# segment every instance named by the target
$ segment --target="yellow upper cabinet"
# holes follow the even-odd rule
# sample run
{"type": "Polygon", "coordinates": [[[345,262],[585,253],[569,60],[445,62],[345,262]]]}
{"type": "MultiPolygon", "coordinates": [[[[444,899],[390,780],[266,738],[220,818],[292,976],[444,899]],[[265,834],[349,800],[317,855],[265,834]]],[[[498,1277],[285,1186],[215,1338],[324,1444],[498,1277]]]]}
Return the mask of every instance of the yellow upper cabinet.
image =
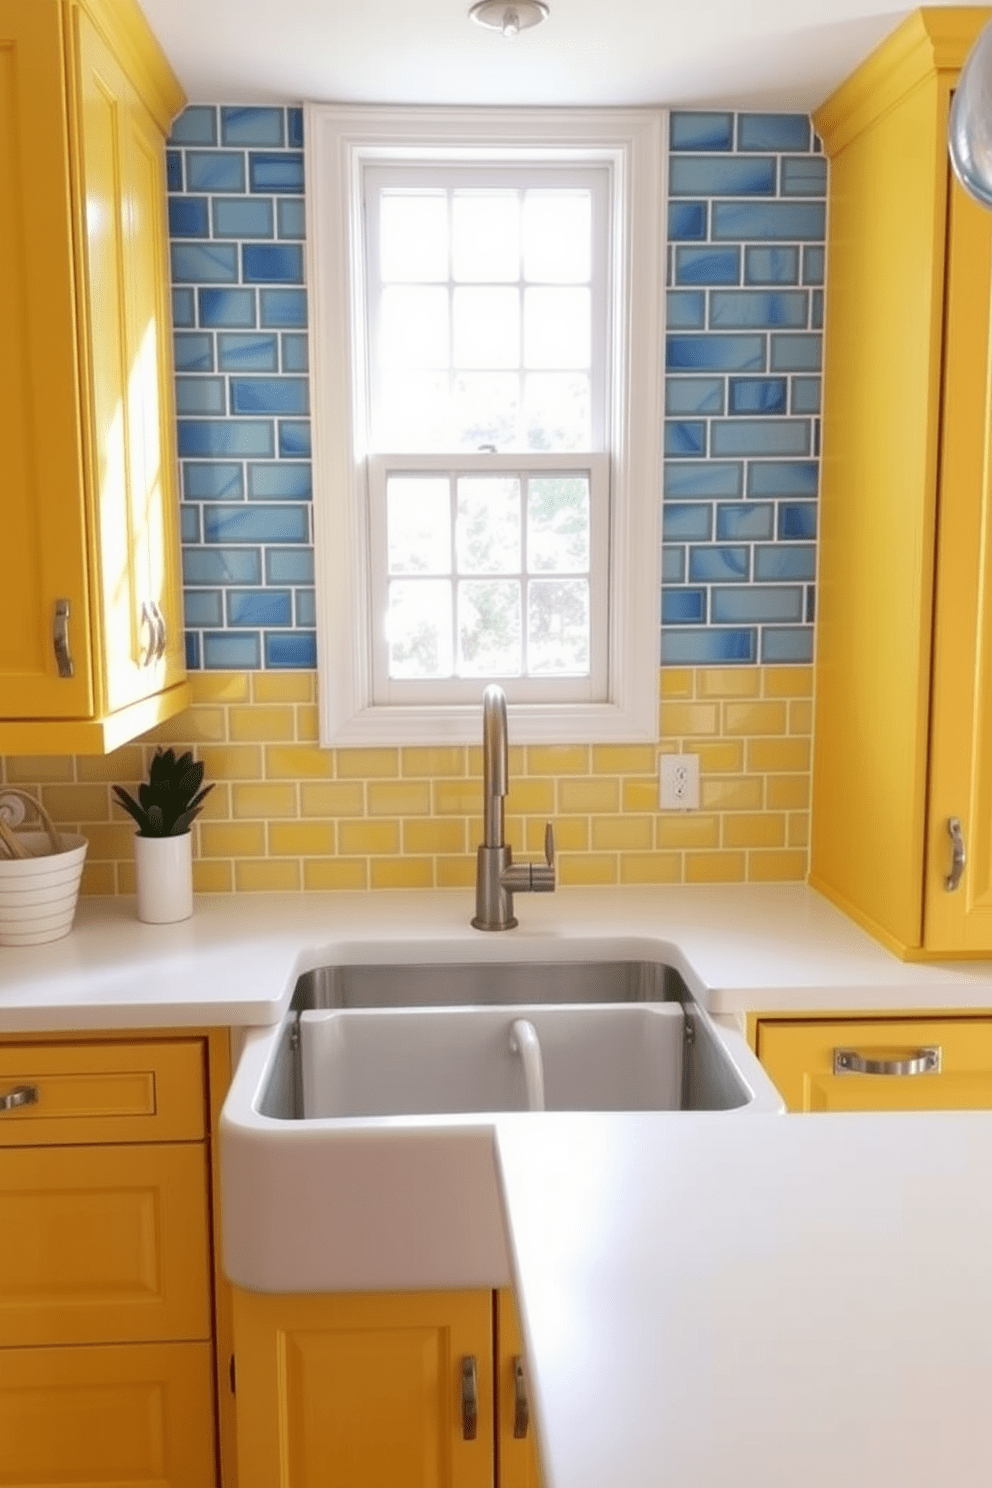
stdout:
{"type": "Polygon", "coordinates": [[[992,954],[992,680],[989,675],[992,640],[989,331],[992,278],[992,215],[971,202],[951,178],[946,145],[950,96],[969,47],[992,11],[950,8],[921,10],[909,18],[821,108],[814,118],[831,160],[811,863],[811,882],[900,954],[913,957],[992,954]],[[967,862],[956,889],[947,887],[953,865],[951,820],[959,821],[967,862]]]}
{"type": "Polygon", "coordinates": [[[189,705],[185,677],[165,205],[164,140],[185,98],[133,0],[0,0],[0,346],[0,440],[2,447],[3,580],[0,584],[0,752],[103,753],[189,705]]]}

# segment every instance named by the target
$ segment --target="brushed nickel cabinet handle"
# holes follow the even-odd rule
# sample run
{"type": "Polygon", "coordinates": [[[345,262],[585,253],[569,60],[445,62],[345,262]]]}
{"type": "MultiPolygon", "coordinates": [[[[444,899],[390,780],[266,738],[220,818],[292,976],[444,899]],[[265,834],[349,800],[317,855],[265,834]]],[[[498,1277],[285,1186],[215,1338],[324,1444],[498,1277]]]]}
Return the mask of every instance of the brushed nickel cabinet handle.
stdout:
{"type": "Polygon", "coordinates": [[[29,1085],[24,1085],[15,1087],[6,1093],[0,1096],[0,1113],[21,1107],[38,1103],[40,1097],[38,1087],[29,1085]]]}
{"type": "Polygon", "coordinates": [[[68,599],[61,598],[56,601],[53,622],[53,645],[60,678],[66,679],[74,677],[74,664],[70,648],[69,627],[71,605],[68,599]]]}
{"type": "Polygon", "coordinates": [[[941,1073],[942,1049],[938,1046],[923,1048],[912,1052],[903,1057],[889,1058],[874,1058],[849,1049],[834,1049],[833,1074],[862,1074],[876,1076],[912,1076],[941,1073]]]}
{"type": "Polygon", "coordinates": [[[529,1404],[527,1396],[522,1357],[517,1355],[512,1358],[512,1366],[514,1385],[514,1421],[513,1436],[517,1439],[526,1438],[529,1426],[529,1404]]]}
{"type": "Polygon", "coordinates": [[[151,606],[155,627],[156,637],[153,661],[157,662],[162,659],[166,649],[167,641],[167,629],[166,620],[158,601],[152,601],[151,606]]]}
{"type": "Polygon", "coordinates": [[[478,1389],[476,1360],[474,1356],[464,1356],[462,1360],[461,1375],[461,1399],[463,1440],[468,1441],[476,1440],[478,1428],[478,1389]]]}
{"type": "Polygon", "coordinates": [[[155,661],[159,634],[159,629],[151,602],[142,600],[140,625],[141,635],[141,648],[139,656],[139,664],[142,668],[150,666],[155,661]]]}
{"type": "Polygon", "coordinates": [[[950,817],[947,825],[952,844],[952,864],[950,873],[945,877],[945,888],[949,893],[957,890],[961,882],[966,864],[966,848],[960,819],[956,817],[950,817]]]}

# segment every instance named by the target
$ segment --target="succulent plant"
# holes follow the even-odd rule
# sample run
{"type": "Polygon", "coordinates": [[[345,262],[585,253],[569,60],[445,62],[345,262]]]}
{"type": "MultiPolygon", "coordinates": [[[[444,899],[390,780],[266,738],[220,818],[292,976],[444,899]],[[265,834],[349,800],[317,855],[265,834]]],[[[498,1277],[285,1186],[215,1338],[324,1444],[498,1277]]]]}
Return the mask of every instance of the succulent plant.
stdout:
{"type": "Polygon", "coordinates": [[[204,763],[194,761],[190,751],[177,758],[172,748],[157,751],[150,765],[148,781],[139,786],[137,800],[128,792],[115,784],[113,791],[118,801],[137,823],[141,837],[158,837],[177,836],[188,832],[212,785],[201,788],[204,770],[204,763]]]}

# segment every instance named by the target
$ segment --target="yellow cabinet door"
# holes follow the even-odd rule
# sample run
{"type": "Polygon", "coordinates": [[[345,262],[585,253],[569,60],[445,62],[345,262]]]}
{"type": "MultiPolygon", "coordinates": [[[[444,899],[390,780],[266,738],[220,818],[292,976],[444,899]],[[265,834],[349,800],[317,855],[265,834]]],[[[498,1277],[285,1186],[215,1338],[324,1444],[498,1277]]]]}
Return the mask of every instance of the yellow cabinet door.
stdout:
{"type": "Polygon", "coordinates": [[[536,1427],[528,1396],[528,1388],[523,1367],[523,1346],[512,1290],[500,1289],[496,1294],[496,1380],[497,1454],[499,1466],[499,1488],[540,1488],[541,1481],[537,1450],[536,1427]]]}
{"type": "Polygon", "coordinates": [[[234,1299],[239,1485],[249,1488],[449,1488],[492,1488],[494,1468],[492,1292],[265,1296],[236,1289],[234,1299]],[[472,1376],[474,1407],[463,1398],[472,1376]]]}
{"type": "Polygon", "coordinates": [[[179,1488],[216,1488],[217,1480],[213,1416],[212,1349],[206,1342],[104,1347],[0,1350],[0,1488],[179,1488]]]}
{"type": "Polygon", "coordinates": [[[992,1019],[962,1017],[953,1019],[807,1020],[759,1020],[757,1035],[757,1055],[791,1111],[804,1112],[871,1110],[895,1111],[992,1108],[992,1019]]]}

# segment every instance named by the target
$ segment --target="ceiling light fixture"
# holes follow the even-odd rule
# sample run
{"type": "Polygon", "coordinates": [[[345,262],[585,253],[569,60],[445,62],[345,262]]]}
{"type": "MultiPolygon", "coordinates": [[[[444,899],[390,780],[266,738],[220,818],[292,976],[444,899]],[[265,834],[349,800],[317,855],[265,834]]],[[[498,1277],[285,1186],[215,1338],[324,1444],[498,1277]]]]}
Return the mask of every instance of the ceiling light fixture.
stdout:
{"type": "Polygon", "coordinates": [[[549,6],[541,0],[478,0],[469,11],[470,17],[479,24],[490,29],[499,30],[504,37],[516,37],[520,31],[540,24],[549,15],[549,6]]]}

